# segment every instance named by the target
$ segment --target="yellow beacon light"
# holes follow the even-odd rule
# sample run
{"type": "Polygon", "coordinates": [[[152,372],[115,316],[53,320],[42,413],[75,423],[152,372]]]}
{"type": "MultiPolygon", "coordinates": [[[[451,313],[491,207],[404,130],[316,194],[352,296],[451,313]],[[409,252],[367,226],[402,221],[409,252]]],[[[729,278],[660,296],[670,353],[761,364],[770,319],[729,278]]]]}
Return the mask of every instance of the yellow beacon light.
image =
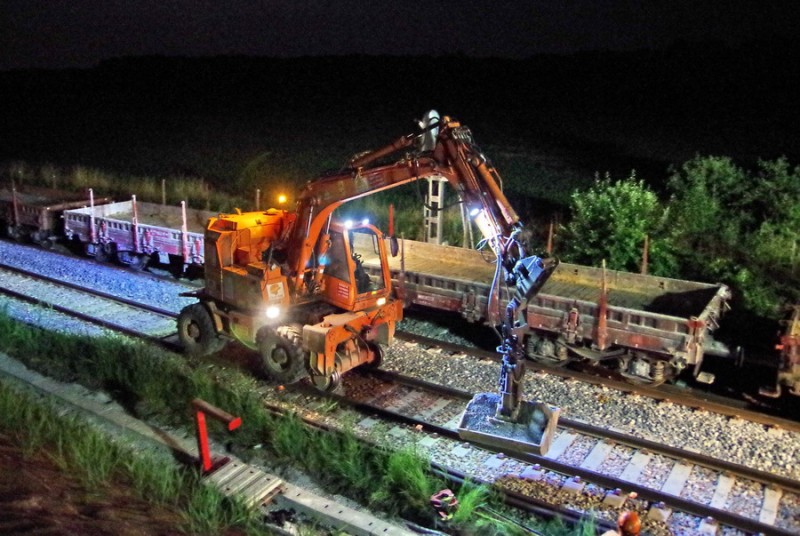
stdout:
{"type": "Polygon", "coordinates": [[[280,194],[278,197],[278,202],[279,204],[283,204],[286,203],[287,199],[287,196],[283,194],[280,194]]]}

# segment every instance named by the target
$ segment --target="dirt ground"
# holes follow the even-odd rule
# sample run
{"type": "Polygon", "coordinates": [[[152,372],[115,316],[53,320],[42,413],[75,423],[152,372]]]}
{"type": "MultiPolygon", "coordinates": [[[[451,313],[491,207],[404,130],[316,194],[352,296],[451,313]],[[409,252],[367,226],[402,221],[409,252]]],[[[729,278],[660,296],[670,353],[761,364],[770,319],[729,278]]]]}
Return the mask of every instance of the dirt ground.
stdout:
{"type": "MultiPolygon", "coordinates": [[[[0,514],[0,535],[100,535],[139,536],[185,534],[180,529],[182,521],[181,514],[149,503],[123,485],[109,486],[90,490],[79,480],[62,471],[44,454],[38,453],[26,459],[21,450],[13,445],[8,438],[0,434],[0,514]]],[[[228,531],[225,536],[237,536],[243,533],[237,531],[228,531]]]]}

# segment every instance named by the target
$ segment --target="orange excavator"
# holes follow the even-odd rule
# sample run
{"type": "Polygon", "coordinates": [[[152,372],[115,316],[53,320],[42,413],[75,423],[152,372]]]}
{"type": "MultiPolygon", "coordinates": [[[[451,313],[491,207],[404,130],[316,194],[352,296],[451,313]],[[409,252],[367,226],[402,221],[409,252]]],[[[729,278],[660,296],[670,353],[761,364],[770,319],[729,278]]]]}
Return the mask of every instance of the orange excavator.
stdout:
{"type": "MultiPolygon", "coordinates": [[[[308,375],[315,386],[325,390],[335,389],[344,373],[360,365],[377,366],[381,360],[381,345],[392,342],[396,322],[402,319],[402,301],[392,291],[384,234],[369,223],[334,222],[332,212],[343,203],[428,177],[447,180],[465,205],[498,259],[490,309],[494,319],[504,321],[503,338],[512,362],[505,364],[503,415],[512,416],[518,404],[522,364],[516,367],[512,311],[535,292],[549,276],[556,263],[524,255],[517,238],[521,230],[519,219],[502,191],[500,177],[475,144],[470,129],[451,118],[431,111],[419,123],[419,130],[374,151],[356,155],[338,172],[308,182],[298,195],[296,211],[274,210],[220,215],[210,219],[205,232],[205,289],[184,295],[196,297],[199,302],[185,307],[178,318],[179,338],[189,354],[202,355],[220,350],[226,340],[234,339],[258,350],[264,373],[277,381],[289,383],[308,375]],[[517,289],[504,316],[500,311],[499,287],[501,279],[517,289]],[[361,264],[365,254],[380,259],[380,274],[369,276],[361,264]]],[[[397,239],[389,237],[391,253],[397,254],[397,239]]]]}

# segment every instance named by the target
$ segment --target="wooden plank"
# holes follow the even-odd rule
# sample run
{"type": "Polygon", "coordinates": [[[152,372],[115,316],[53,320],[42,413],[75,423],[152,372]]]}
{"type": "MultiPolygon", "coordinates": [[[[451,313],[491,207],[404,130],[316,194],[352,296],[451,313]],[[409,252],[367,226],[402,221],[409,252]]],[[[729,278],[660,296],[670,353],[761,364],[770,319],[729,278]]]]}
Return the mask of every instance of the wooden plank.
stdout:
{"type": "Polygon", "coordinates": [[[766,487],[764,491],[764,497],[761,510],[759,514],[759,522],[774,525],[776,520],[779,507],[779,503],[782,496],[782,490],[779,488],[766,487]]]}
{"type": "Polygon", "coordinates": [[[552,443],[549,450],[546,455],[546,457],[554,460],[561,456],[577,437],[577,434],[570,433],[563,430],[555,439],[552,443]]]}
{"type": "Polygon", "coordinates": [[[620,476],[620,479],[635,483],[637,482],[642,472],[651,459],[651,455],[640,452],[637,452],[633,457],[620,476]]]}
{"type": "Polygon", "coordinates": [[[736,480],[731,476],[723,474],[719,478],[715,491],[710,503],[711,508],[723,509],[727,501],[729,495],[736,480]]]}
{"type": "Polygon", "coordinates": [[[598,441],[594,447],[580,465],[581,468],[594,471],[600,467],[613,448],[613,444],[603,441],[598,441]]]}
{"type": "Polygon", "coordinates": [[[662,487],[661,491],[675,496],[679,496],[691,472],[693,466],[680,463],[676,463],[673,467],[665,483],[662,487]]]}

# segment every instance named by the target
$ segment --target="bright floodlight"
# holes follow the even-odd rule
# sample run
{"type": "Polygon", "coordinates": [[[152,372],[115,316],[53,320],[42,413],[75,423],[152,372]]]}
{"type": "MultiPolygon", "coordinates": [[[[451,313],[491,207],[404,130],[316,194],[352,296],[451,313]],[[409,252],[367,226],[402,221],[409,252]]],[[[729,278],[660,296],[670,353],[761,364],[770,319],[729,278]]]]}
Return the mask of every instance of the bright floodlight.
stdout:
{"type": "Polygon", "coordinates": [[[266,310],[266,314],[267,318],[272,319],[274,319],[278,317],[280,313],[280,308],[277,306],[269,306],[266,310]]]}
{"type": "Polygon", "coordinates": [[[344,224],[347,229],[349,229],[353,227],[353,221],[351,220],[346,220],[344,224]]]}
{"type": "Polygon", "coordinates": [[[362,225],[367,225],[369,224],[369,220],[368,218],[364,218],[362,221],[362,225]]]}
{"type": "Polygon", "coordinates": [[[474,218],[476,216],[480,213],[481,209],[479,208],[474,208],[470,210],[469,215],[469,216],[474,218]]]}

